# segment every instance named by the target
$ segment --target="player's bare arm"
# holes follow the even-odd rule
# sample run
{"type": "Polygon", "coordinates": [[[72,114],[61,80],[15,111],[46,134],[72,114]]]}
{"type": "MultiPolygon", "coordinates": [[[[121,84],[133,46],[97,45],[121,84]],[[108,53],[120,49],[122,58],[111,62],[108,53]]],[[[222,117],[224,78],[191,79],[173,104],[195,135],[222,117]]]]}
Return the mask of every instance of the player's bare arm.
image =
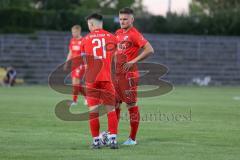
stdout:
{"type": "Polygon", "coordinates": [[[69,60],[71,59],[72,55],[72,53],[70,49],[67,57],[66,62],[64,66],[64,71],[66,71],[68,69],[69,65],[69,60]]]}
{"type": "Polygon", "coordinates": [[[128,62],[123,65],[123,69],[126,71],[128,71],[134,64],[139,62],[145,59],[150,56],[150,55],[154,53],[154,50],[151,44],[148,42],[144,47],[143,45],[143,50],[137,57],[132,60],[128,62]]]}

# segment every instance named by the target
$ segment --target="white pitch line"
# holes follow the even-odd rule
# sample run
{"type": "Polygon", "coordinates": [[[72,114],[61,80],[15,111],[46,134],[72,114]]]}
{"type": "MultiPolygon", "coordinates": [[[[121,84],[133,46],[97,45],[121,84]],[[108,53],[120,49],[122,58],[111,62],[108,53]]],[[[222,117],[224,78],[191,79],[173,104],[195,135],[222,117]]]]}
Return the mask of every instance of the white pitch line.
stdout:
{"type": "Polygon", "coordinates": [[[232,100],[240,100],[240,96],[236,96],[232,98],[234,99],[232,100]]]}

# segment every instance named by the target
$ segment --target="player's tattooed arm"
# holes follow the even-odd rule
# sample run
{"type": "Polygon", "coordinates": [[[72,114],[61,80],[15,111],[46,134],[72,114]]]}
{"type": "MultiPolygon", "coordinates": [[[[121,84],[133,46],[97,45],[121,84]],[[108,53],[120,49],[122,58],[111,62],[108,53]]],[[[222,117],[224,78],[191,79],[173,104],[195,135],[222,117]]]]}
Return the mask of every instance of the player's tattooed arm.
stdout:
{"type": "Polygon", "coordinates": [[[127,64],[126,62],[123,67],[125,71],[128,71],[134,64],[139,62],[145,59],[150,56],[150,55],[154,53],[154,50],[152,46],[148,41],[146,44],[146,45],[143,46],[143,50],[142,50],[141,54],[139,54],[136,58],[131,61],[130,60],[127,64]]]}
{"type": "Polygon", "coordinates": [[[134,59],[133,60],[134,63],[136,63],[145,59],[150,56],[150,55],[154,53],[154,50],[152,46],[148,41],[146,44],[146,45],[143,46],[143,50],[139,56],[138,56],[134,59]]]}
{"type": "Polygon", "coordinates": [[[72,53],[70,49],[67,57],[66,62],[64,65],[64,71],[66,71],[68,69],[70,60],[72,56],[72,53]]]}

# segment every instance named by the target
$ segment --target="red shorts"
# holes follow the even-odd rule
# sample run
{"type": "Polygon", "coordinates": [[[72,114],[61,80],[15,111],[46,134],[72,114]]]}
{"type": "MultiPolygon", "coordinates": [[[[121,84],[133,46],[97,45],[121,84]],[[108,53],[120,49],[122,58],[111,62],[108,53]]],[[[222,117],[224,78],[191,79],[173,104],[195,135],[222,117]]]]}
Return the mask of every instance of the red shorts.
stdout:
{"type": "Polygon", "coordinates": [[[114,106],[116,102],[115,97],[115,92],[113,84],[111,81],[97,81],[93,83],[87,83],[86,86],[86,94],[87,102],[89,107],[103,104],[104,105],[109,105],[114,106]]]}
{"type": "Polygon", "coordinates": [[[80,65],[80,66],[73,70],[72,68],[71,77],[73,78],[82,79],[85,71],[85,69],[83,65],[80,65]]]}
{"type": "Polygon", "coordinates": [[[137,93],[139,77],[138,72],[129,72],[129,73],[122,75],[117,75],[114,81],[114,83],[116,94],[116,102],[119,103],[124,102],[128,104],[135,103],[137,102],[137,93]]]}

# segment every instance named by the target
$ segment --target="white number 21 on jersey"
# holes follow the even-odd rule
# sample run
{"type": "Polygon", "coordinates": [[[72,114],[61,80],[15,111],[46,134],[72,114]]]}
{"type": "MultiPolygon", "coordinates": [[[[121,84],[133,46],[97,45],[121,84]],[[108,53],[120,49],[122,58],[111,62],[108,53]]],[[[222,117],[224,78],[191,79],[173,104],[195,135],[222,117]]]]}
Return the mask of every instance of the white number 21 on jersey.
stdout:
{"type": "Polygon", "coordinates": [[[104,38],[100,39],[96,39],[96,38],[92,40],[92,44],[95,44],[96,42],[97,45],[93,47],[93,54],[95,59],[106,59],[106,43],[104,38]],[[102,49],[102,55],[97,55],[97,49],[102,49]]]}

